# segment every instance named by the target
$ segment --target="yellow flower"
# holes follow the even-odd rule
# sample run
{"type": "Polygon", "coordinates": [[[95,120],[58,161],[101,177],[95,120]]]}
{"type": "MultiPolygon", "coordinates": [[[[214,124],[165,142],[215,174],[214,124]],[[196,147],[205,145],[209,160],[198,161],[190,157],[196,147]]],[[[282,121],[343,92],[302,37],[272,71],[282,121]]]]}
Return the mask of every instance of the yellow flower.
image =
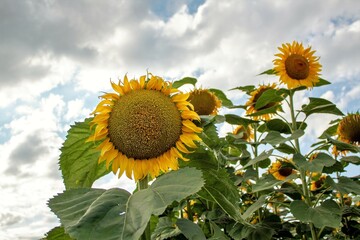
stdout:
{"type": "Polygon", "coordinates": [[[217,115],[218,111],[221,106],[221,102],[217,97],[217,96],[208,90],[206,89],[196,89],[192,91],[191,90],[190,95],[188,101],[194,106],[194,110],[197,114],[202,115],[217,115]]]}
{"type": "MultiPolygon", "coordinates": [[[[360,142],[360,115],[359,113],[355,113],[353,114],[349,114],[346,116],[339,122],[336,133],[338,135],[338,139],[343,142],[357,146],[359,146],[360,142]]],[[[346,155],[346,151],[341,151],[341,152],[337,150],[336,146],[334,146],[333,151],[334,155],[336,155],[336,156],[340,153],[344,155],[346,155]]]]}
{"type": "Polygon", "coordinates": [[[326,175],[322,175],[319,177],[320,178],[316,180],[311,182],[310,191],[316,191],[323,187],[323,186],[325,182],[325,180],[327,176],[326,175]]]}
{"type": "Polygon", "coordinates": [[[276,162],[272,163],[268,171],[270,175],[271,173],[275,178],[279,180],[283,180],[285,179],[292,174],[296,174],[297,173],[294,169],[293,165],[291,164],[289,160],[277,160],[276,162]]]}
{"type": "Polygon", "coordinates": [[[283,44],[278,49],[282,52],[274,55],[280,58],[273,60],[274,64],[274,69],[276,74],[280,76],[280,82],[286,84],[289,89],[298,88],[296,87],[304,86],[308,88],[312,88],[319,80],[319,73],[322,67],[319,62],[319,57],[312,56],[316,51],[311,51],[311,47],[304,48],[302,44],[295,41],[291,44],[289,43],[283,44]]]}
{"type": "Polygon", "coordinates": [[[201,119],[191,108],[191,104],[187,101],[189,94],[184,94],[173,88],[171,83],[165,81],[160,77],[150,74],[142,76],[137,80],[130,80],[125,76],[122,84],[119,80],[118,84],[111,82],[112,87],[117,93],[106,93],[101,96],[102,100],[93,112],[94,116],[90,126],[95,128],[94,134],[86,141],[102,141],[98,147],[100,151],[99,163],[106,161],[107,168],[112,164],[112,171],[120,177],[125,171],[128,178],[134,177],[135,181],[139,180],[148,175],[154,178],[162,172],[178,169],[178,158],[188,161],[182,154],[191,152],[186,147],[196,148],[194,141],[202,141],[196,133],[200,133],[202,129],[196,126],[192,121],[201,119]]]}
{"type": "MultiPolygon", "coordinates": [[[[272,89],[276,89],[276,87],[277,87],[275,83],[272,84],[265,85],[261,85],[256,89],[250,93],[250,97],[251,96],[245,105],[247,106],[246,110],[246,114],[249,115],[253,114],[262,110],[265,110],[271,107],[278,106],[278,109],[281,109],[280,102],[271,102],[264,106],[258,109],[255,109],[255,104],[256,106],[257,101],[263,93],[267,90],[272,89]]],[[[251,116],[252,119],[257,120],[263,120],[267,121],[271,119],[271,117],[275,114],[269,113],[264,113],[264,114],[256,116],[251,116]]]]}
{"type": "Polygon", "coordinates": [[[253,128],[249,125],[246,126],[246,127],[242,125],[239,125],[233,132],[234,135],[242,134],[241,140],[242,139],[248,141],[250,141],[254,139],[254,132],[253,128]]]}

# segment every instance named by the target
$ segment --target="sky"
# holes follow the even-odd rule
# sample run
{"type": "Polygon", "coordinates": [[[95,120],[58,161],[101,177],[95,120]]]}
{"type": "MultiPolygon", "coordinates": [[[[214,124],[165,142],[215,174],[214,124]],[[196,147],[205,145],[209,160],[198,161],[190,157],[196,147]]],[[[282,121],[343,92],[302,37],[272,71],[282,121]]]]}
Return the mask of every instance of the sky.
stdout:
{"type": "MultiPolygon", "coordinates": [[[[355,0],[306,0],[302,1],[280,0],[171,0],[111,0],[105,1],[65,0],[61,1],[49,0],[0,0],[0,192],[0,239],[39,239],[49,230],[60,223],[46,205],[48,199],[64,190],[58,163],[61,146],[71,125],[88,117],[98,102],[98,97],[102,91],[111,91],[109,81],[121,78],[126,74],[130,77],[137,77],[149,71],[170,81],[189,76],[198,78],[198,87],[218,88],[224,91],[235,104],[245,104],[246,98],[240,91],[227,91],[237,86],[252,85],[277,81],[274,76],[256,76],[261,72],[273,67],[272,61],[282,43],[298,41],[315,50],[323,67],[322,77],[330,81],[331,85],[296,95],[296,103],[298,107],[307,102],[307,97],[323,97],[335,103],[345,113],[358,111],[360,98],[360,4],[355,0]]],[[[310,140],[319,136],[335,116],[323,114],[309,119],[310,123],[304,140],[310,140]]],[[[124,178],[118,179],[110,174],[95,183],[94,187],[108,188],[116,186],[130,190],[135,186],[133,182],[124,178]]],[[[232,130],[232,126],[224,125],[218,129],[223,134],[232,130]]],[[[235,113],[223,108],[220,113],[235,113]]]]}

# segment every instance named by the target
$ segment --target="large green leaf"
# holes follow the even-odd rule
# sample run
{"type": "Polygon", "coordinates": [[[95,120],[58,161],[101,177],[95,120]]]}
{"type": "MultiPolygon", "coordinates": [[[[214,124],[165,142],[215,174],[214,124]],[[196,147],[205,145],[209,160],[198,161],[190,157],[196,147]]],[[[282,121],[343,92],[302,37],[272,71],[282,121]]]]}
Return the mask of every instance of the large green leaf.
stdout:
{"type": "Polygon", "coordinates": [[[336,106],[336,105],[329,101],[325,99],[319,98],[312,98],[314,97],[308,99],[311,101],[307,104],[302,106],[302,112],[304,112],[306,116],[308,116],[315,113],[326,113],[330,114],[339,115],[341,116],[344,115],[336,106]]]}
{"type": "Polygon", "coordinates": [[[85,142],[92,133],[89,123],[93,118],[89,118],[82,122],[78,122],[71,127],[61,149],[60,162],[60,168],[62,172],[64,182],[66,189],[91,187],[94,181],[109,172],[105,166],[105,162],[98,164],[98,160],[100,152],[94,148],[98,145],[91,142],[85,142]]]}
{"type": "Polygon", "coordinates": [[[227,97],[221,90],[212,88],[210,89],[209,90],[209,91],[215,94],[220,101],[221,99],[222,106],[229,107],[233,106],[233,104],[231,100],[227,98],[227,97]]]}
{"type": "Polygon", "coordinates": [[[247,167],[255,164],[265,160],[269,158],[272,154],[273,150],[272,148],[271,150],[262,152],[260,155],[252,159],[246,164],[242,167],[244,168],[248,168],[247,167]]]}
{"type": "Polygon", "coordinates": [[[138,239],[143,232],[151,216],[151,214],[158,215],[162,214],[168,205],[169,205],[174,201],[179,201],[199,191],[204,184],[201,171],[194,168],[182,168],[182,169],[165,174],[155,180],[149,188],[136,192],[129,198],[126,209],[125,223],[124,223],[122,231],[122,240],[131,239],[138,239]]]}
{"type": "Polygon", "coordinates": [[[334,145],[335,145],[338,151],[350,151],[354,153],[356,153],[360,152],[360,148],[354,145],[350,144],[340,141],[333,139],[329,136],[327,136],[327,140],[334,145]]]}
{"type": "Polygon", "coordinates": [[[251,95],[249,94],[255,90],[255,86],[253,85],[248,85],[246,86],[241,86],[230,89],[231,90],[239,90],[245,92],[247,93],[245,94],[251,95]]]}
{"type": "Polygon", "coordinates": [[[296,178],[297,176],[296,174],[292,174],[287,177],[283,180],[281,181],[274,178],[273,175],[269,174],[266,174],[257,181],[252,187],[253,192],[257,192],[265,190],[271,189],[276,186],[280,185],[285,182],[289,181],[296,178]]]}
{"type": "Polygon", "coordinates": [[[294,154],[293,159],[293,160],[299,168],[305,170],[305,171],[316,172],[322,172],[324,167],[329,167],[335,164],[335,159],[329,155],[325,153],[318,153],[316,157],[311,161],[307,161],[304,156],[301,156],[303,155],[296,153],[298,154],[294,154]]]}
{"type": "Polygon", "coordinates": [[[355,194],[360,195],[360,184],[354,181],[349,178],[343,176],[339,178],[337,183],[329,176],[327,176],[326,180],[326,184],[327,183],[335,189],[344,194],[354,193],[355,194]]]}
{"type": "Polygon", "coordinates": [[[97,240],[97,239],[110,240],[120,239],[124,222],[126,206],[130,193],[122,189],[111,189],[107,190],[101,189],[80,188],[67,190],[63,193],[56,196],[49,201],[49,206],[54,213],[58,216],[67,233],[72,237],[76,239],[97,240]]]}
{"type": "Polygon", "coordinates": [[[274,146],[275,145],[281,144],[291,140],[297,139],[304,135],[304,131],[300,129],[299,129],[295,131],[288,137],[283,137],[279,132],[275,131],[270,131],[262,141],[262,142],[267,143],[268,143],[274,146]]]}
{"type": "Polygon", "coordinates": [[[176,223],[177,227],[181,230],[182,233],[187,239],[192,240],[206,240],[206,238],[203,232],[199,226],[193,222],[187,219],[178,219],[176,223]]]}
{"type": "Polygon", "coordinates": [[[174,88],[178,88],[186,84],[192,84],[194,87],[197,81],[197,79],[192,77],[185,77],[181,79],[173,82],[172,87],[174,88]]]}
{"type": "Polygon", "coordinates": [[[255,106],[254,106],[256,110],[262,109],[263,108],[267,106],[268,104],[281,102],[283,99],[283,98],[276,89],[271,89],[271,88],[263,92],[257,100],[255,106]]]}
{"type": "Polygon", "coordinates": [[[294,200],[290,205],[290,209],[292,214],[299,220],[305,222],[313,222],[316,227],[321,228],[326,226],[336,228],[340,227],[341,217],[341,212],[340,208],[337,203],[332,200],[327,200],[323,202],[320,206],[314,208],[310,207],[303,201],[299,200],[294,200]]]}
{"type": "Polygon", "coordinates": [[[204,177],[206,181],[206,184],[198,194],[203,198],[210,201],[217,203],[223,210],[225,212],[231,217],[235,220],[240,222],[243,220],[240,213],[240,209],[238,205],[240,197],[236,187],[228,174],[225,169],[216,170],[212,169],[207,169],[204,173],[204,177]]]}
{"type": "Polygon", "coordinates": [[[151,239],[156,240],[162,240],[179,235],[181,232],[180,230],[172,220],[168,217],[160,217],[155,229],[151,235],[151,239]]]}
{"type": "Polygon", "coordinates": [[[225,114],[224,117],[225,115],[226,122],[227,122],[231,124],[238,125],[242,125],[246,126],[252,123],[256,123],[258,121],[250,120],[252,119],[243,118],[237,115],[231,114],[225,114]]]}
{"type": "Polygon", "coordinates": [[[256,211],[263,206],[266,201],[266,195],[262,195],[257,201],[248,208],[247,209],[245,213],[243,214],[243,218],[246,219],[250,217],[251,217],[252,214],[256,211]]]}
{"type": "Polygon", "coordinates": [[[60,226],[58,227],[56,227],[49,231],[44,238],[41,239],[43,240],[75,240],[69,236],[65,231],[64,227],[60,226]]]}

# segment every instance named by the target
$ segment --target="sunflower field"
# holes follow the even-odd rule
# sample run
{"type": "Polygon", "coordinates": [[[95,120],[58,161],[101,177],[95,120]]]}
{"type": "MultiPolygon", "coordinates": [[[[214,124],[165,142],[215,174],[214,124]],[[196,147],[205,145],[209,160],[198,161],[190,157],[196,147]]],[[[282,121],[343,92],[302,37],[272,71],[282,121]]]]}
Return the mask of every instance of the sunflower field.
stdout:
{"type": "Polygon", "coordinates": [[[261,72],[276,80],[269,84],[238,86],[228,90],[247,95],[247,101],[241,105],[236,105],[219,89],[196,88],[197,79],[189,77],[170,82],[150,73],[135,79],[124,78],[117,83],[110,82],[114,91],[101,95],[99,102],[90,117],[72,125],[61,150],[59,164],[66,190],[51,198],[48,203],[49,208],[60,220],[61,225],[49,231],[43,238],[49,240],[71,239],[86,240],[151,240],[175,239],[206,240],[247,239],[251,240],[284,239],[360,239],[360,175],[350,176],[347,170],[356,165],[360,165],[360,112],[344,114],[333,102],[323,98],[309,97],[306,104],[297,109],[294,102],[296,94],[328,85],[330,82],[320,77],[322,67],[314,50],[295,41],[281,46],[273,61],[274,68],[261,72]],[[92,188],[92,183],[110,173],[129,178],[136,182],[136,188],[132,193],[120,188],[104,189],[92,188]],[[313,143],[305,142],[309,117],[316,114],[331,114],[336,116],[336,120],[330,122],[323,133],[313,143]],[[220,135],[218,129],[223,123],[232,124],[234,131],[220,135]],[[220,108],[228,108],[239,114],[219,114],[220,108]],[[186,92],[179,90],[184,85],[192,86],[193,90],[186,92]]]}

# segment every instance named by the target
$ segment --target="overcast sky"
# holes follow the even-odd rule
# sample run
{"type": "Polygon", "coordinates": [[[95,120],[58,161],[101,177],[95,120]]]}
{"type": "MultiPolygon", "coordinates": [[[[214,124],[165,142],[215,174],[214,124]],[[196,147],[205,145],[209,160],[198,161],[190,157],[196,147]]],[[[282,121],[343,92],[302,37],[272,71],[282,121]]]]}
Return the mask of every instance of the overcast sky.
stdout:
{"type": "MultiPolygon", "coordinates": [[[[126,74],[130,77],[144,75],[147,70],[170,80],[191,76],[197,77],[201,87],[219,88],[225,91],[234,87],[276,81],[274,77],[255,75],[272,67],[272,61],[279,45],[285,42],[300,41],[306,46],[311,45],[323,66],[322,77],[334,84],[297,96],[298,106],[306,102],[306,96],[324,97],[336,103],[344,113],[359,111],[360,89],[360,4],[355,0],[292,1],[280,0],[226,0],[222,1],[214,0],[118,0],[98,1],[64,0],[60,1],[48,0],[0,0],[0,160],[0,239],[38,239],[51,228],[58,225],[57,219],[46,206],[47,200],[64,188],[57,164],[61,146],[70,125],[88,116],[97,103],[100,91],[110,91],[109,79],[117,80],[126,74]]],[[[319,136],[333,116],[323,115],[309,119],[316,125],[308,127],[308,138],[319,136]]],[[[132,190],[133,183],[123,178],[119,181],[111,175],[96,183],[95,187],[117,186],[132,190]]],[[[233,91],[228,94],[236,104],[244,104],[244,95],[233,91]]],[[[223,132],[231,130],[228,125],[219,130],[223,132]]]]}

